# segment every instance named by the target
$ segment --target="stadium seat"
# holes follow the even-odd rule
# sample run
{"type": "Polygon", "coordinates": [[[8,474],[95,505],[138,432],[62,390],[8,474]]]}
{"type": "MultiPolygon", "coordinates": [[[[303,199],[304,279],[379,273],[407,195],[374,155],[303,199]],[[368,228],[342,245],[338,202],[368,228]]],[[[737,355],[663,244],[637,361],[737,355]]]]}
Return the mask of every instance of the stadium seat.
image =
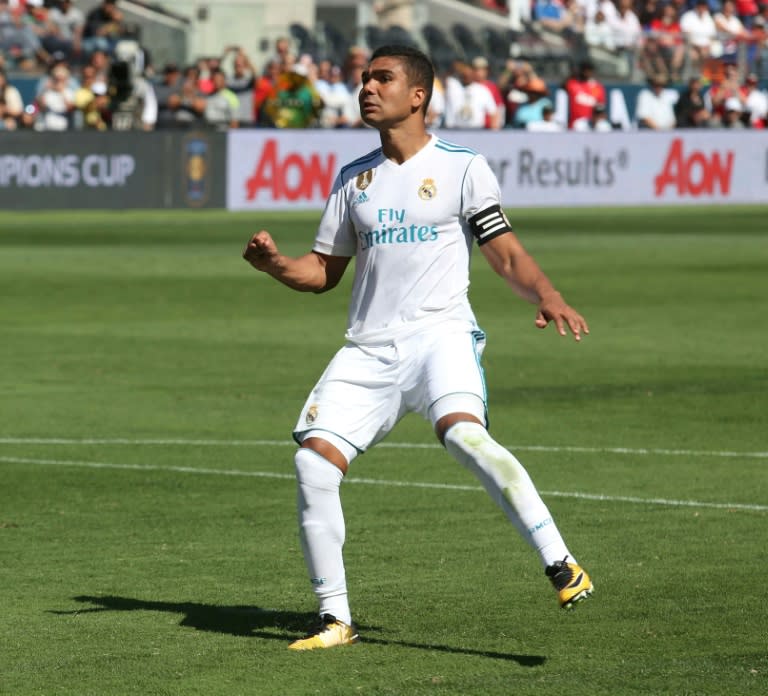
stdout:
{"type": "Polygon", "coordinates": [[[317,42],[308,28],[299,23],[293,23],[289,25],[289,32],[291,36],[297,44],[297,49],[300,54],[305,53],[309,53],[313,55],[317,53],[318,47],[317,42]]]}
{"type": "Polygon", "coordinates": [[[463,24],[456,23],[451,26],[451,33],[458,45],[465,61],[470,62],[475,58],[481,56],[485,57],[485,49],[469,27],[463,24]]]}

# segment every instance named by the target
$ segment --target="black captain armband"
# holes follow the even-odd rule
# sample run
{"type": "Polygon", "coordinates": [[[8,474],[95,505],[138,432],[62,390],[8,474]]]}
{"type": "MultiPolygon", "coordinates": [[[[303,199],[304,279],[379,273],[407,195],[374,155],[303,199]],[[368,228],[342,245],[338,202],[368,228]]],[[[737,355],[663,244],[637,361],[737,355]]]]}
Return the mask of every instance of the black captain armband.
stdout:
{"type": "Polygon", "coordinates": [[[507,218],[500,205],[495,205],[479,212],[474,215],[468,220],[472,234],[477,240],[479,246],[481,246],[489,241],[502,234],[513,231],[507,218]]]}

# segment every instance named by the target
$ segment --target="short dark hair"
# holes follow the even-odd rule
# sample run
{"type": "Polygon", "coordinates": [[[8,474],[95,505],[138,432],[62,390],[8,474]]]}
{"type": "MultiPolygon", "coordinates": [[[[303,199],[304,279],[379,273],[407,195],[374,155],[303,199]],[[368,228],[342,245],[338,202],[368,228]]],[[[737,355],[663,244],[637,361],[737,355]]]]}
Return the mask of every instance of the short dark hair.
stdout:
{"type": "Polygon", "coordinates": [[[372,55],[371,60],[381,57],[394,57],[402,59],[404,69],[410,85],[424,88],[426,92],[426,98],[422,107],[423,113],[426,115],[432,94],[435,75],[434,67],[428,56],[417,48],[403,45],[387,45],[377,48],[372,55]]]}

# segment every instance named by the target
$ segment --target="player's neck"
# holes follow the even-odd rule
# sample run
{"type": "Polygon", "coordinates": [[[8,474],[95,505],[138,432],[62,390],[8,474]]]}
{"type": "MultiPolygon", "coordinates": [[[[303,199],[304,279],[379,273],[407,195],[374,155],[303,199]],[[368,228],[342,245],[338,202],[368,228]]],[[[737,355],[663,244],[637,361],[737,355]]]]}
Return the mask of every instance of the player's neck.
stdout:
{"type": "Polygon", "coordinates": [[[397,127],[389,128],[380,131],[382,150],[385,157],[398,164],[402,164],[415,155],[429,143],[431,136],[426,130],[423,122],[418,124],[412,123],[401,123],[397,127]]]}

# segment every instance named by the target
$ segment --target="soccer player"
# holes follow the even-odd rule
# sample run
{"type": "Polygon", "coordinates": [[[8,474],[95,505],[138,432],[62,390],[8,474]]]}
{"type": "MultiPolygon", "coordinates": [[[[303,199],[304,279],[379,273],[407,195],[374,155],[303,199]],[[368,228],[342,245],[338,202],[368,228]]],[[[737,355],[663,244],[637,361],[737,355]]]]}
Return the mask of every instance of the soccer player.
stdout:
{"type": "Polygon", "coordinates": [[[486,390],[479,362],[486,338],[477,325],[467,297],[470,251],[475,241],[491,266],[520,296],[537,306],[535,325],[542,329],[552,321],[562,337],[570,331],[578,342],[588,331],[587,321],[564,300],[515,236],[500,205],[499,184],[483,156],[429,134],[424,125],[435,73],[429,59],[418,50],[400,46],[377,48],[364,72],[359,101],[363,120],[380,133],[381,147],[342,168],[329,197],[310,253],[296,258],[282,255],[267,230],[254,234],[242,255],[250,264],[294,290],[320,293],[336,287],[353,255],[356,263],[345,345],[335,355],[307,399],[293,434],[300,446],[295,455],[301,544],[311,583],[319,602],[319,624],[311,634],[290,644],[292,650],[306,650],[353,644],[359,640],[350,613],[342,551],[346,531],[338,488],[353,459],[384,438],[407,412],[417,412],[431,421],[437,437],[451,456],[475,474],[518,531],[537,553],[564,609],[592,594],[593,584],[569,551],[524,467],[490,436],[486,428],[486,390]]]}

